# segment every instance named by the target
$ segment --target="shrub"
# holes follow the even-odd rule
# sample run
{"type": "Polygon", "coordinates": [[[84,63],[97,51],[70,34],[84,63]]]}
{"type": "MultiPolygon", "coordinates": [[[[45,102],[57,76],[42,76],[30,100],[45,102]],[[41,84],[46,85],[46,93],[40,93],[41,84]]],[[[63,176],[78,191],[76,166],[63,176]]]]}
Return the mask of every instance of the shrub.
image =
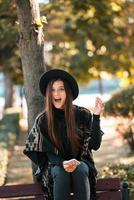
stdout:
{"type": "Polygon", "coordinates": [[[134,163],[126,165],[124,164],[120,164],[120,163],[118,164],[110,164],[101,168],[100,173],[101,175],[100,176],[101,178],[108,177],[120,177],[122,181],[125,181],[129,183],[130,190],[131,192],[130,191],[131,198],[129,199],[134,199],[134,180],[133,182],[134,178],[134,163]]]}
{"type": "Polygon", "coordinates": [[[7,166],[8,162],[9,152],[14,145],[14,144],[19,133],[19,113],[13,112],[6,112],[2,120],[1,122],[0,120],[0,185],[4,184],[6,176],[7,170],[7,166]]]}
{"type": "Polygon", "coordinates": [[[105,109],[105,113],[103,114],[107,115],[116,116],[114,117],[120,116],[120,121],[118,125],[117,124],[117,129],[116,129],[118,132],[123,138],[125,142],[127,142],[132,152],[133,150],[134,152],[134,118],[133,120],[134,114],[134,85],[121,91],[113,95],[113,96],[107,103],[106,101],[105,109]]]}
{"type": "Polygon", "coordinates": [[[111,115],[114,116],[131,117],[130,118],[133,116],[134,116],[134,85],[130,87],[123,90],[119,92],[114,94],[111,99],[107,102],[106,101],[105,110],[105,114],[111,115]]]}

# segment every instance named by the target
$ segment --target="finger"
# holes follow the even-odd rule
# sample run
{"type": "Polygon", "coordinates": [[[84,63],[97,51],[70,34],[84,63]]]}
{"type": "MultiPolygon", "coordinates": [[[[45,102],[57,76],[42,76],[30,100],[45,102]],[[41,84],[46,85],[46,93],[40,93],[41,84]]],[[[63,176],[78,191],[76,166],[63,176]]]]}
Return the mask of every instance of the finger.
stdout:
{"type": "Polygon", "coordinates": [[[76,164],[75,162],[71,162],[63,165],[66,165],[64,166],[70,167],[76,164]]]}
{"type": "Polygon", "coordinates": [[[75,166],[74,168],[71,168],[64,170],[68,172],[73,172],[76,168],[75,166]]]}
{"type": "Polygon", "coordinates": [[[64,165],[64,169],[70,169],[76,166],[77,165],[64,165]]]}
{"type": "Polygon", "coordinates": [[[98,98],[97,103],[98,101],[98,105],[102,107],[103,105],[104,107],[104,104],[100,98],[98,98]]]}
{"type": "Polygon", "coordinates": [[[71,165],[64,168],[66,169],[72,169],[77,167],[76,163],[75,165],[71,165]]]}
{"type": "Polygon", "coordinates": [[[102,104],[102,100],[99,98],[98,97],[97,102],[100,104],[102,104]]]}
{"type": "Polygon", "coordinates": [[[65,167],[65,169],[70,170],[75,169],[77,166],[78,165],[75,165],[71,166],[65,167]]]}
{"type": "Polygon", "coordinates": [[[98,96],[96,99],[96,106],[100,106],[98,105],[102,104],[102,102],[100,98],[98,96]]]}
{"type": "Polygon", "coordinates": [[[97,107],[98,103],[98,102],[97,98],[95,102],[95,107],[97,107]]]}

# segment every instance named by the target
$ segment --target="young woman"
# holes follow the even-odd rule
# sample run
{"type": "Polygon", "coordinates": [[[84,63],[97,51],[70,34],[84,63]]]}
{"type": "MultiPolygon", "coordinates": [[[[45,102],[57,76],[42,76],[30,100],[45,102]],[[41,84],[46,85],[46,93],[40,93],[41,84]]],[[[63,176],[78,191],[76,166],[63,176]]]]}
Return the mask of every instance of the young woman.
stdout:
{"type": "Polygon", "coordinates": [[[98,97],[96,100],[93,114],[85,108],[73,105],[73,100],[78,96],[79,90],[76,80],[66,71],[58,69],[54,69],[46,72],[41,77],[39,83],[40,91],[45,97],[45,109],[36,119],[34,125],[27,138],[24,152],[38,167],[36,175],[40,176],[40,181],[43,187],[48,193],[48,199],[61,200],[69,200],[73,191],[74,200],[96,200],[95,187],[95,178],[97,174],[92,155],[92,150],[97,150],[100,146],[103,132],[100,129],[100,115],[105,107],[102,102],[98,97]]]}

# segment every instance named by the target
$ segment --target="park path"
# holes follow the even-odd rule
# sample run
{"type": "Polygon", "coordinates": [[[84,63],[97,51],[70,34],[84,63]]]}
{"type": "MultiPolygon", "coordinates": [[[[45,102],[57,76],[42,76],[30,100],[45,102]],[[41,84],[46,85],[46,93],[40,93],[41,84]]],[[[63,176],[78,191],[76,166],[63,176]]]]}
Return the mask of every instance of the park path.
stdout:
{"type": "MultiPolygon", "coordinates": [[[[121,137],[116,133],[115,129],[116,121],[112,118],[107,119],[103,118],[102,117],[101,124],[102,129],[105,133],[103,137],[101,148],[96,152],[94,152],[94,156],[97,168],[99,168],[107,163],[112,163],[120,160],[121,159],[127,158],[127,154],[129,151],[127,145],[124,145],[121,137]]],[[[32,178],[31,163],[27,157],[22,153],[23,151],[25,141],[26,137],[26,133],[25,126],[22,128],[24,129],[21,133],[16,145],[15,144],[14,149],[10,157],[9,161],[8,170],[7,175],[8,173],[7,179],[7,183],[5,184],[13,184],[30,183],[32,182],[32,178]]],[[[22,126],[26,123],[24,122],[23,121],[22,126]]]]}
{"type": "Polygon", "coordinates": [[[95,152],[93,152],[96,165],[99,168],[109,163],[115,163],[120,161],[121,162],[126,159],[127,159],[128,155],[129,151],[130,152],[129,148],[127,144],[124,144],[122,137],[117,133],[116,128],[118,122],[116,118],[110,117],[112,118],[102,118],[101,121],[101,127],[104,133],[102,140],[102,142],[101,146],[99,150],[95,152]]]}
{"type": "Polygon", "coordinates": [[[13,150],[10,154],[12,154],[9,157],[9,161],[7,173],[7,178],[6,183],[7,185],[12,184],[16,184],[31,183],[32,181],[32,176],[31,163],[30,161],[23,153],[24,146],[27,135],[27,131],[26,133],[27,128],[26,124],[27,124],[25,120],[22,120],[21,123],[21,131],[19,137],[13,150]]]}

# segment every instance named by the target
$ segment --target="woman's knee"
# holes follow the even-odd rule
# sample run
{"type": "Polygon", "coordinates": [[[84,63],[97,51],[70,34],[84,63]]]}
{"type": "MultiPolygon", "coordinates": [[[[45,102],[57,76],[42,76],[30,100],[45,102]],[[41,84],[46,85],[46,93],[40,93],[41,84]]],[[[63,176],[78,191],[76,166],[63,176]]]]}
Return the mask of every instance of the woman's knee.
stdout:
{"type": "Polygon", "coordinates": [[[51,168],[51,173],[53,178],[59,177],[60,178],[64,178],[68,179],[69,177],[69,173],[66,172],[63,168],[58,166],[55,166],[51,168]]]}
{"type": "Polygon", "coordinates": [[[74,172],[74,174],[85,176],[88,176],[89,174],[89,168],[87,164],[81,161],[80,163],[74,172]]]}

